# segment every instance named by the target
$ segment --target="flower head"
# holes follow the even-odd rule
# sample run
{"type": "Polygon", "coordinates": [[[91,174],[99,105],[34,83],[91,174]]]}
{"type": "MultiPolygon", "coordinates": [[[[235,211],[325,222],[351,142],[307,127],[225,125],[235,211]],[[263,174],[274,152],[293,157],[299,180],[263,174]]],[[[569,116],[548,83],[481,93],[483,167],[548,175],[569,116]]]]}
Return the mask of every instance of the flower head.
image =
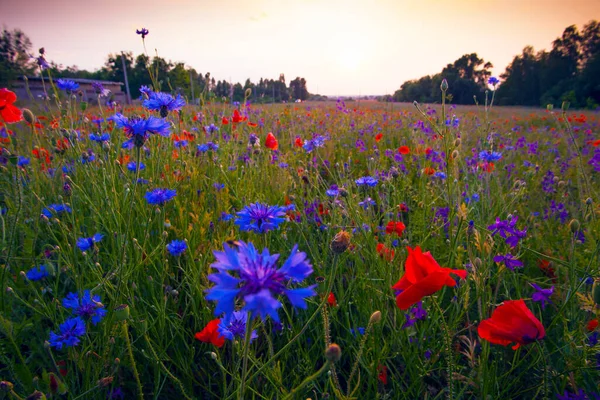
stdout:
{"type": "Polygon", "coordinates": [[[68,92],[72,92],[78,89],[80,85],[74,81],[73,80],[63,79],[58,79],[56,82],[56,86],[61,90],[68,92]]]}
{"type": "Polygon", "coordinates": [[[185,241],[181,240],[173,240],[173,241],[169,243],[166,247],[169,253],[173,256],[178,256],[182,254],[186,251],[187,247],[187,243],[185,241]]]}
{"type": "Polygon", "coordinates": [[[62,303],[65,308],[71,309],[74,315],[87,319],[91,319],[92,323],[95,325],[103,319],[106,314],[106,311],[102,303],[99,295],[91,295],[89,290],[85,290],[81,297],[75,293],[70,293],[63,299],[62,303]]]}
{"type": "Polygon", "coordinates": [[[495,87],[499,82],[499,79],[495,77],[494,78],[493,76],[488,79],[488,84],[489,84],[495,87]]]}
{"type": "Polygon", "coordinates": [[[3,87],[0,91],[0,116],[3,122],[10,123],[15,123],[21,121],[23,118],[21,110],[12,104],[18,99],[15,93],[3,87]]]}
{"type": "Polygon", "coordinates": [[[279,258],[279,254],[271,255],[266,247],[260,254],[252,243],[238,242],[238,246],[233,248],[224,243],[224,252],[214,252],[217,261],[211,265],[219,272],[209,275],[208,279],[216,284],[209,290],[206,298],[217,302],[216,315],[233,313],[236,299],[242,299],[245,303],[241,311],[251,312],[252,316],[260,316],[263,320],[269,315],[274,321],[280,321],[276,310],[282,306],[277,297],[284,294],[293,306],[304,309],[307,305],[304,298],[315,295],[314,286],[304,288],[288,289],[288,283],[300,283],[314,271],[304,252],[297,252],[297,244],[293,248],[290,255],[281,268],[277,269],[276,264],[279,258]]]}
{"type": "Polygon", "coordinates": [[[149,30],[145,28],[140,29],[142,30],[136,30],[136,32],[137,34],[142,36],[142,39],[146,39],[144,38],[149,34],[149,30]]]}
{"type": "Polygon", "coordinates": [[[184,99],[178,94],[175,98],[169,94],[160,92],[151,92],[148,99],[142,102],[143,106],[149,110],[160,111],[160,114],[163,118],[167,116],[169,111],[177,111],[184,107],[186,103],[184,99]]]}
{"type": "Polygon", "coordinates": [[[98,233],[93,236],[88,238],[78,238],[76,244],[79,249],[83,252],[88,250],[94,246],[94,243],[96,243],[102,240],[104,236],[103,234],[99,233],[98,233]]]}
{"type": "Polygon", "coordinates": [[[207,343],[211,343],[217,347],[222,347],[225,342],[225,338],[218,332],[218,328],[221,321],[220,319],[212,319],[206,326],[202,331],[196,333],[194,337],[198,340],[207,343]]]}
{"type": "Polygon", "coordinates": [[[66,212],[71,213],[72,211],[71,207],[68,206],[63,204],[52,204],[42,210],[42,214],[48,218],[50,218],[55,214],[59,215],[66,212]]]}
{"type": "MultiPolygon", "coordinates": [[[[246,312],[238,311],[227,315],[223,318],[218,326],[218,332],[224,337],[229,340],[233,340],[237,337],[238,338],[244,338],[246,330],[247,318],[248,314],[246,312]]],[[[250,340],[255,340],[258,336],[255,330],[251,331],[251,336],[250,340]]]]}
{"type": "Polygon", "coordinates": [[[104,88],[103,84],[99,82],[94,82],[93,81],[92,86],[96,92],[100,97],[106,97],[110,94],[110,90],[104,88]]]}
{"type": "Polygon", "coordinates": [[[494,310],[491,317],[482,321],[478,327],[478,332],[480,337],[492,343],[506,346],[512,343],[516,343],[513,347],[513,351],[522,345],[528,344],[545,337],[545,329],[541,323],[526,306],[523,300],[506,301],[494,310]]]}
{"type": "Polygon", "coordinates": [[[269,132],[266,138],[265,142],[265,146],[270,149],[273,150],[277,150],[278,148],[278,142],[274,135],[270,132],[269,132]]]}
{"type": "Polygon", "coordinates": [[[146,193],[145,197],[148,203],[149,204],[164,205],[168,201],[172,200],[176,195],[176,190],[172,189],[161,188],[157,188],[146,193]]]}
{"type": "Polygon", "coordinates": [[[47,267],[45,266],[47,265],[41,265],[38,267],[34,267],[29,270],[26,274],[27,279],[31,281],[36,281],[40,280],[49,276],[49,272],[47,267]]]}
{"type": "Polygon", "coordinates": [[[444,286],[454,287],[457,284],[450,274],[456,275],[463,279],[466,279],[467,271],[440,267],[429,251],[424,253],[418,245],[414,250],[407,246],[408,257],[405,263],[405,274],[392,288],[399,292],[396,297],[397,306],[402,310],[406,310],[426,296],[430,295],[440,290],[444,286]]]}
{"type": "Polygon", "coordinates": [[[81,317],[74,317],[67,320],[59,326],[59,333],[51,332],[49,342],[51,346],[60,350],[63,346],[72,347],[77,345],[81,342],[79,338],[85,334],[85,323],[81,317]]]}
{"type": "Polygon", "coordinates": [[[115,121],[116,127],[124,129],[125,134],[136,147],[142,147],[151,134],[158,134],[165,137],[169,137],[171,124],[167,121],[163,119],[151,116],[146,119],[136,117],[128,118],[119,113],[118,113],[108,119],[115,121]]]}
{"type": "Polygon", "coordinates": [[[235,220],[235,224],[240,226],[240,230],[245,231],[253,231],[259,233],[263,233],[277,229],[280,224],[285,220],[284,218],[286,210],[282,207],[278,206],[271,206],[260,203],[255,203],[244,207],[241,211],[237,213],[238,218],[235,220]]]}
{"type": "Polygon", "coordinates": [[[368,186],[373,187],[377,185],[378,183],[378,179],[374,177],[369,176],[365,176],[355,180],[355,183],[359,186],[367,185],[368,186]]]}

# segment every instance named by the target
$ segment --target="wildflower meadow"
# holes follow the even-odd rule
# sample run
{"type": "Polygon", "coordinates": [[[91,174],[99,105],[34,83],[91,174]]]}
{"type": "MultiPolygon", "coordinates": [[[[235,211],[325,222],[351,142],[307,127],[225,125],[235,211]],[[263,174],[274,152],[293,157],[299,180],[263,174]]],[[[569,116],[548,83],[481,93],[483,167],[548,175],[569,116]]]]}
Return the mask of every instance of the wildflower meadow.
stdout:
{"type": "MultiPolygon", "coordinates": [[[[493,106],[497,79],[492,77],[484,104],[455,107],[446,96],[453,90],[443,79],[437,105],[334,101],[255,105],[249,89],[239,104],[200,93],[198,105],[152,76],[152,87],[132,88],[140,99],[132,105],[106,104],[103,85],[96,84],[97,106],[82,100],[76,81],[54,77],[39,64],[47,93],[44,101],[31,104],[8,89],[0,89],[0,399],[598,399],[600,378],[599,309],[600,302],[599,221],[600,126],[599,111],[571,111],[566,101],[561,108],[534,109],[493,106]]],[[[148,29],[137,31],[143,41],[148,29]]]]}

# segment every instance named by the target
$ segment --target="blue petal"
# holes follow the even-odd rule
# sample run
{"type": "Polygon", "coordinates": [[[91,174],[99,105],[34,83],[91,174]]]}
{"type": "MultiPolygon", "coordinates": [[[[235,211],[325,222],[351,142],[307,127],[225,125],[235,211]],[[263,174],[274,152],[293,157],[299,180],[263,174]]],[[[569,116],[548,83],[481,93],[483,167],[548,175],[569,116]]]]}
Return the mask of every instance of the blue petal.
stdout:
{"type": "Polygon", "coordinates": [[[317,285],[315,285],[305,288],[301,288],[295,289],[285,290],[285,293],[288,298],[293,306],[303,309],[306,309],[307,307],[305,300],[306,297],[310,297],[316,295],[314,289],[317,285]]]}

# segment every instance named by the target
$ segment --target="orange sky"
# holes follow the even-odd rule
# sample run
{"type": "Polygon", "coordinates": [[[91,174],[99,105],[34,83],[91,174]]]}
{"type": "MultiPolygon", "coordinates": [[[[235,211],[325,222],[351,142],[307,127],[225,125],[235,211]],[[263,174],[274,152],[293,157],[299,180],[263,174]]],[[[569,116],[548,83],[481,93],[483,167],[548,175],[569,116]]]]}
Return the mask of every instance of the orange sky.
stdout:
{"type": "Polygon", "coordinates": [[[475,52],[495,65],[494,74],[498,76],[525,45],[533,45],[536,50],[551,47],[551,43],[568,25],[575,24],[580,28],[592,18],[600,19],[600,0],[286,0],[216,1],[168,0],[0,0],[0,24],[7,28],[21,28],[31,39],[35,48],[45,46],[49,60],[86,69],[96,69],[103,65],[109,52],[132,51],[136,54],[143,52],[141,40],[135,33],[136,28],[146,27],[151,31],[146,40],[149,53],[156,48],[161,56],[174,61],[182,61],[203,73],[210,71],[215,78],[242,82],[249,77],[256,82],[261,76],[276,79],[283,72],[288,81],[299,75],[307,79],[309,92],[334,95],[377,94],[393,93],[405,81],[441,71],[444,66],[466,53],[475,52]]]}

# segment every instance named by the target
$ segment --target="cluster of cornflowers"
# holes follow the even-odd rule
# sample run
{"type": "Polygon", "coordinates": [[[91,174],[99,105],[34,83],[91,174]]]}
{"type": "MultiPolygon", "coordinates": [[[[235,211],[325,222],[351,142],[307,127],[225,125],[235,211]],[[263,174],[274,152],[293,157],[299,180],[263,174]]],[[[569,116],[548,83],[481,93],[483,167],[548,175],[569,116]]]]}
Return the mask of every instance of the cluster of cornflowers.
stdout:
{"type": "MultiPolygon", "coordinates": [[[[487,227],[491,232],[492,236],[498,235],[505,239],[505,243],[513,250],[518,245],[520,241],[526,237],[527,233],[527,229],[520,230],[516,229],[516,225],[518,218],[517,216],[509,216],[508,220],[501,220],[497,218],[495,223],[487,227]]],[[[494,261],[498,263],[504,263],[507,268],[511,270],[518,268],[523,267],[523,263],[510,253],[503,255],[498,255],[494,257],[494,261]]]]}
{"type": "Polygon", "coordinates": [[[91,294],[89,290],[85,290],[82,296],[75,293],[70,293],[63,299],[62,304],[65,308],[71,310],[73,316],[60,325],[57,332],[50,332],[49,345],[60,350],[64,347],[72,347],[80,344],[80,339],[86,332],[86,322],[90,320],[94,326],[105,317],[106,313],[104,306],[101,302],[100,296],[91,294]]]}

